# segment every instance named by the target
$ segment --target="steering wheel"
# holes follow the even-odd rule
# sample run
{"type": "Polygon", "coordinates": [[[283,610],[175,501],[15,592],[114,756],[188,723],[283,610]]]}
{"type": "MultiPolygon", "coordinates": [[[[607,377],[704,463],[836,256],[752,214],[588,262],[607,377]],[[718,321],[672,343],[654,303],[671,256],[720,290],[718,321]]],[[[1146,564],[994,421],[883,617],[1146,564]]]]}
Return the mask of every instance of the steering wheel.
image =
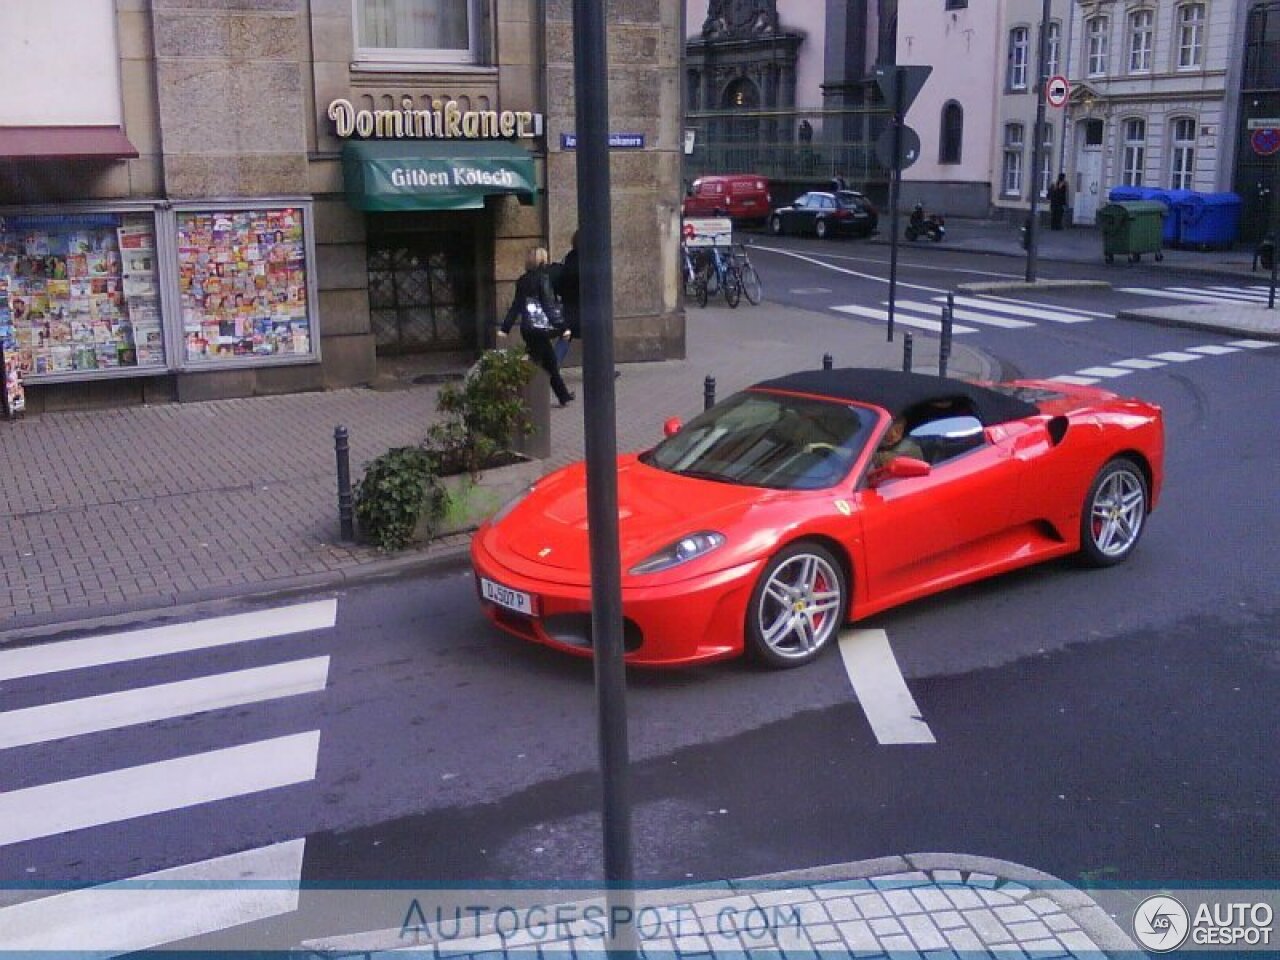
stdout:
{"type": "Polygon", "coordinates": [[[803,453],[834,452],[837,450],[836,445],[828,442],[810,442],[803,447],[803,453]]]}

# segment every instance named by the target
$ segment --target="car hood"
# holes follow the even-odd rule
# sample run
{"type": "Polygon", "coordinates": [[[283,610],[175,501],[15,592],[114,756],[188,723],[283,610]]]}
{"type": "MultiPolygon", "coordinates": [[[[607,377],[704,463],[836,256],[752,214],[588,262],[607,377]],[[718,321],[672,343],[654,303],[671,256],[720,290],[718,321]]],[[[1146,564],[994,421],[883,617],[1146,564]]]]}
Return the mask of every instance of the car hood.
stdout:
{"type": "MultiPolygon", "coordinates": [[[[725,532],[738,524],[744,514],[762,502],[785,493],[682,476],[644,465],[634,454],[619,458],[617,476],[620,555],[624,572],[686,534],[706,530],[725,532]]],[[[589,564],[585,465],[576,464],[545,477],[501,522],[490,528],[487,544],[544,567],[586,575],[589,564]]]]}

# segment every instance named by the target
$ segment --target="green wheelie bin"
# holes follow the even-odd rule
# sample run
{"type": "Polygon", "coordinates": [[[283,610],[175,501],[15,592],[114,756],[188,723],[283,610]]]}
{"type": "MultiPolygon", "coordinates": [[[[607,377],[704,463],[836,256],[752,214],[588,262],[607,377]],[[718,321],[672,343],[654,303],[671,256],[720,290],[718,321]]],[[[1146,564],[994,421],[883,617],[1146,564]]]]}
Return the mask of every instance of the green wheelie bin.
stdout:
{"type": "Polygon", "coordinates": [[[1140,261],[1142,253],[1152,253],[1157,261],[1162,260],[1163,221],[1167,213],[1166,205],[1156,201],[1127,201],[1104,205],[1097,213],[1097,220],[1102,233],[1105,259],[1107,263],[1113,263],[1116,255],[1126,255],[1131,263],[1140,261]]]}

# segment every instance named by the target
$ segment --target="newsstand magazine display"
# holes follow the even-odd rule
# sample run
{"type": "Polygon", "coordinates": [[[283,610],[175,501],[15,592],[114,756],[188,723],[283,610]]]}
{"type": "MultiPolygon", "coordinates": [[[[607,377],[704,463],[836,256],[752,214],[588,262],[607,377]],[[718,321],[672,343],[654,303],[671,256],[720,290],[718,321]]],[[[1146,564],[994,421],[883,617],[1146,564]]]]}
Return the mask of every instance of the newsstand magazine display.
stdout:
{"type": "MultiPolygon", "coordinates": [[[[155,257],[154,226],[149,215],[107,214],[14,216],[0,220],[0,278],[6,283],[5,299],[18,375],[28,379],[44,375],[70,375],[127,368],[164,366],[155,257]],[[133,256],[127,262],[122,255],[126,250],[133,256]]],[[[9,369],[6,365],[6,397],[9,369]]]]}
{"type": "Polygon", "coordinates": [[[293,208],[181,213],[178,218],[179,279],[186,359],[190,361],[216,361],[246,357],[258,358],[311,355],[312,343],[308,306],[302,210],[293,208]]]}
{"type": "Polygon", "coordinates": [[[19,354],[9,301],[7,276],[0,276],[0,367],[3,371],[4,382],[3,397],[3,412],[11,419],[21,416],[25,409],[25,395],[22,374],[19,364],[19,354]]]}

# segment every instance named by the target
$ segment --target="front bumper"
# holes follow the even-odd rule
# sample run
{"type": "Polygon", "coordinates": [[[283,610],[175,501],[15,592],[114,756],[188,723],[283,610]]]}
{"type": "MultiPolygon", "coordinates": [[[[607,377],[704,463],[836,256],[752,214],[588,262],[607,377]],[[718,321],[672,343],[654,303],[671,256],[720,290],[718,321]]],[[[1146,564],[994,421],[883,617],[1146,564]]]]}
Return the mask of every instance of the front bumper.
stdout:
{"type": "MultiPolygon", "coordinates": [[[[753,586],[763,565],[763,560],[671,584],[651,587],[623,586],[622,595],[624,623],[625,662],[634,665],[676,667],[737,656],[743,651],[746,610],[753,586]]],[[[519,574],[500,563],[484,547],[480,534],[472,538],[471,559],[477,582],[477,597],[486,616],[500,628],[521,638],[579,656],[592,656],[590,588],[519,574]],[[480,596],[479,576],[537,597],[534,617],[512,612],[480,596]]]]}

